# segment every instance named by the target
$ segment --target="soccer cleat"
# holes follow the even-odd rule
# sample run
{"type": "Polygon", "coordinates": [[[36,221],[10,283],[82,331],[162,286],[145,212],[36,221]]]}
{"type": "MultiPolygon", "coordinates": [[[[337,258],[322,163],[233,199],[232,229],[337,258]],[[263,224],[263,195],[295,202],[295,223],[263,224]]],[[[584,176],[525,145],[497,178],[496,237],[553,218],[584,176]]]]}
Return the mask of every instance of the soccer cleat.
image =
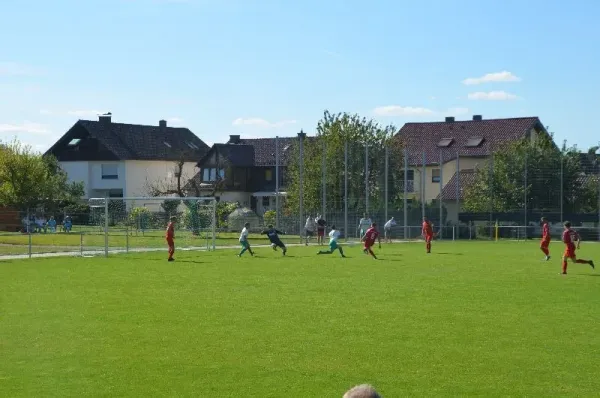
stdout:
{"type": "Polygon", "coordinates": [[[589,263],[592,268],[592,269],[596,269],[595,268],[594,260],[593,262],[591,259],[589,263]]]}
{"type": "Polygon", "coordinates": [[[551,257],[552,256],[547,255],[546,257],[545,255],[545,261],[549,261],[551,257]]]}
{"type": "Polygon", "coordinates": [[[174,258],[170,258],[169,257],[168,262],[172,262],[175,261],[174,258]]]}

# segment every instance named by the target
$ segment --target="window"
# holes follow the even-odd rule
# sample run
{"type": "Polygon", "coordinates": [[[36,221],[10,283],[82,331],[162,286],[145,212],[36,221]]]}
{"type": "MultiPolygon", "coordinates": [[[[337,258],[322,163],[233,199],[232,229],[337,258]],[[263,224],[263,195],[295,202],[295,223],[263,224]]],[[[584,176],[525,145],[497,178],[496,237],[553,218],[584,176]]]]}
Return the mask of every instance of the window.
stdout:
{"type": "Polygon", "coordinates": [[[76,139],[72,139],[68,144],[68,146],[75,146],[82,140],[78,138],[74,138],[76,139]]]}
{"type": "Polygon", "coordinates": [[[407,180],[412,181],[414,181],[414,170],[408,170],[407,173],[407,180]]]}
{"type": "Polygon", "coordinates": [[[478,147],[483,143],[484,139],[480,137],[473,137],[469,138],[465,146],[468,147],[474,147],[472,148],[478,147]]]}
{"type": "Polygon", "coordinates": [[[439,183],[441,179],[441,173],[440,169],[433,169],[432,172],[432,178],[431,182],[434,183],[439,183]]]}
{"type": "Polygon", "coordinates": [[[440,147],[448,147],[452,144],[454,140],[451,138],[443,138],[438,142],[437,146],[440,147]]]}
{"type": "Polygon", "coordinates": [[[273,173],[271,169],[267,169],[266,171],[265,169],[265,180],[268,181],[272,181],[273,179],[273,173]]]}
{"type": "Polygon", "coordinates": [[[189,147],[192,149],[196,149],[196,150],[200,148],[193,143],[191,142],[186,142],[186,143],[188,146],[189,147]]]}
{"type": "Polygon", "coordinates": [[[270,197],[266,196],[263,196],[262,199],[262,203],[263,207],[269,207],[270,205],[270,197]]]}
{"type": "Polygon", "coordinates": [[[169,148],[173,147],[171,145],[171,144],[165,141],[164,144],[166,146],[169,148]]]}
{"type": "MultiPolygon", "coordinates": [[[[210,182],[217,181],[217,169],[215,168],[204,168],[203,171],[203,181],[206,182],[210,182]]],[[[225,178],[225,169],[219,169],[219,179],[222,180],[225,178]]]]}
{"type": "Polygon", "coordinates": [[[118,165],[116,164],[102,164],[101,167],[102,179],[104,180],[108,179],[113,180],[118,179],[118,165]]]}

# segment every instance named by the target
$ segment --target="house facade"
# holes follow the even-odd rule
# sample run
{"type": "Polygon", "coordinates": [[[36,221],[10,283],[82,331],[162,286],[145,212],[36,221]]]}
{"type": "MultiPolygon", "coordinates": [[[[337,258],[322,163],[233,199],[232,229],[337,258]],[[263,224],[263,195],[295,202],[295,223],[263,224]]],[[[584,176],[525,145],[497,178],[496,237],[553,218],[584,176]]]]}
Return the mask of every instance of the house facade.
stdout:
{"type": "Polygon", "coordinates": [[[71,181],[84,182],[84,198],[100,198],[143,197],[151,195],[151,187],[157,187],[166,192],[174,190],[179,172],[178,162],[183,162],[182,177],[185,181],[195,175],[197,159],[205,154],[209,148],[206,144],[188,129],[168,127],[166,121],[162,120],[155,126],[114,123],[110,114],[100,116],[98,121],[80,120],[63,135],[46,153],[55,156],[71,181]]]}
{"type": "Polygon", "coordinates": [[[485,119],[480,115],[474,115],[472,120],[458,121],[453,117],[447,117],[443,122],[406,123],[397,134],[398,139],[401,139],[407,151],[409,167],[407,188],[409,200],[424,201],[428,203],[441,198],[448,212],[447,219],[452,222],[457,222],[464,190],[474,179],[474,170],[487,166],[493,152],[503,145],[523,139],[536,140],[540,134],[548,134],[538,117],[495,119],[485,119]]]}
{"type": "Polygon", "coordinates": [[[194,178],[186,187],[187,191],[192,191],[192,186],[201,188],[204,195],[214,196],[223,201],[240,203],[240,205],[251,208],[261,217],[267,210],[275,210],[278,195],[281,207],[287,194],[285,190],[287,181],[286,174],[293,145],[306,137],[301,133],[298,138],[294,137],[261,138],[255,139],[243,139],[238,135],[231,135],[227,143],[221,144],[215,144],[197,164],[198,172],[194,178]],[[278,186],[275,178],[280,178],[278,186]]]}

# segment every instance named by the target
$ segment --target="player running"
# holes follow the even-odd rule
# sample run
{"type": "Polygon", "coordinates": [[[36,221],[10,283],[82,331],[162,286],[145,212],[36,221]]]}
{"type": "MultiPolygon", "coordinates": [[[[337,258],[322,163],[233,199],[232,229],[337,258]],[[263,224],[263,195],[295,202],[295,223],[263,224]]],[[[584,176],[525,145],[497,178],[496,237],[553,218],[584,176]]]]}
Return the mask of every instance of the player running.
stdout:
{"type": "Polygon", "coordinates": [[[251,249],[248,239],[250,223],[245,223],[240,235],[239,241],[242,247],[242,249],[238,255],[238,257],[240,257],[247,251],[249,252],[251,256],[255,256],[252,250],[251,249]]]}
{"type": "Polygon", "coordinates": [[[379,243],[379,247],[381,250],[381,240],[380,235],[376,228],[378,224],[372,223],[370,227],[360,241],[364,241],[364,247],[363,252],[366,254],[370,254],[374,259],[378,259],[372,249],[372,245],[373,247],[377,239],[379,243]]]}
{"type": "Polygon", "coordinates": [[[549,261],[551,257],[549,251],[549,246],[551,239],[550,231],[550,227],[548,221],[546,217],[542,217],[541,219],[542,229],[542,237],[540,247],[541,251],[545,254],[545,261],[549,261]]]}
{"type": "Polygon", "coordinates": [[[166,233],[165,237],[168,245],[168,261],[170,262],[174,261],[173,254],[174,256],[175,248],[174,238],[175,239],[174,229],[176,221],[176,217],[171,217],[169,222],[167,226],[166,233]]]}
{"type": "Polygon", "coordinates": [[[433,228],[433,224],[429,221],[427,217],[423,217],[422,231],[422,235],[426,243],[426,253],[431,253],[431,243],[433,239],[434,235],[433,228]]]}
{"type": "Polygon", "coordinates": [[[285,236],[285,233],[277,230],[272,225],[268,225],[267,230],[263,230],[261,234],[267,235],[271,243],[272,248],[276,251],[278,247],[282,249],[282,253],[285,257],[287,250],[286,246],[279,237],[280,234],[285,236]]]}
{"type": "Polygon", "coordinates": [[[579,234],[575,230],[571,229],[571,223],[567,221],[564,224],[564,229],[562,239],[566,246],[565,251],[563,256],[562,269],[562,274],[567,275],[567,261],[569,260],[575,263],[582,264],[586,264],[590,265],[594,270],[595,266],[593,260],[587,260],[577,259],[576,254],[576,249],[580,249],[580,242],[581,240],[579,234]]]}
{"type": "Polygon", "coordinates": [[[325,254],[332,254],[335,250],[339,250],[341,257],[346,257],[343,252],[342,248],[337,242],[341,234],[340,231],[337,230],[335,226],[332,226],[329,235],[330,239],[329,244],[329,250],[327,251],[320,251],[317,253],[318,255],[325,254]]]}

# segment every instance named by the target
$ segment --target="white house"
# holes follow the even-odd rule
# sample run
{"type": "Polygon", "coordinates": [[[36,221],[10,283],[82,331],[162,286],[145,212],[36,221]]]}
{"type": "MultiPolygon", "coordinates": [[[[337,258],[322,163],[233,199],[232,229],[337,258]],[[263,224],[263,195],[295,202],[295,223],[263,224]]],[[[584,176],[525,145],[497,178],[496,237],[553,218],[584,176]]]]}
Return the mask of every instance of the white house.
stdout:
{"type": "Polygon", "coordinates": [[[206,154],[209,148],[206,144],[187,128],[167,127],[166,121],[161,120],[157,126],[137,125],[111,122],[111,114],[100,116],[98,121],[80,120],[63,135],[47,152],[55,156],[71,181],[84,182],[84,198],[110,198],[151,196],[150,186],[159,187],[163,190],[174,190],[177,180],[178,162],[183,161],[183,181],[187,181],[197,173],[196,165],[199,159],[206,154]]]}

